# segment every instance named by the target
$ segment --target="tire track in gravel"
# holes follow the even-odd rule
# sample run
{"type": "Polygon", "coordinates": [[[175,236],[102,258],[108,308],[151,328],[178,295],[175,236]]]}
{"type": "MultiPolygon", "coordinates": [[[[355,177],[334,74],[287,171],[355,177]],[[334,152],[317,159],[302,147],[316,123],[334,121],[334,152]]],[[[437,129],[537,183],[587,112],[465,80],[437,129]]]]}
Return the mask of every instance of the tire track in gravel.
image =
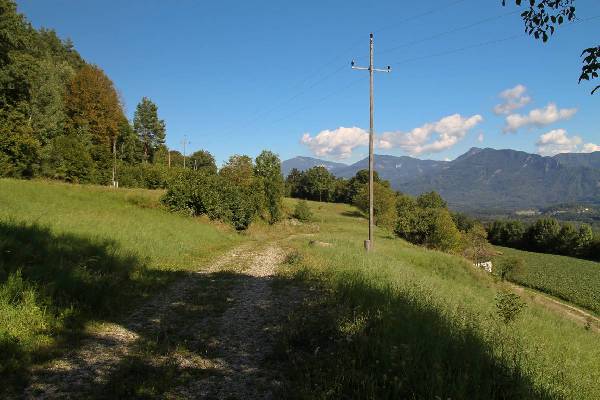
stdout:
{"type": "Polygon", "coordinates": [[[284,260],[285,252],[275,243],[266,243],[257,248],[248,244],[238,247],[216,261],[209,268],[196,272],[212,281],[214,273],[229,272],[227,293],[217,293],[227,297],[227,308],[219,314],[206,316],[200,312],[190,318],[176,318],[178,307],[191,304],[201,287],[191,275],[176,282],[165,291],[140,307],[130,315],[122,325],[108,323],[101,331],[82,341],[79,347],[58,360],[34,370],[30,385],[25,392],[25,398],[47,399],[64,398],[92,398],[103,395],[95,392],[111,381],[111,374],[117,371],[121,362],[136,352],[136,345],[145,337],[159,334],[166,328],[185,340],[191,348],[205,348],[206,352],[197,351],[181,354],[157,355],[151,362],[174,362],[182,369],[206,371],[200,378],[187,380],[165,392],[163,398],[204,399],[270,399],[279,388],[278,373],[264,361],[272,352],[276,335],[290,312],[303,301],[303,290],[290,284],[285,291],[272,292],[272,284],[278,265],[284,260]]]}
{"type": "MultiPolygon", "coordinates": [[[[34,399],[77,398],[91,388],[103,385],[118,365],[130,352],[135,344],[140,338],[139,332],[150,332],[160,329],[160,323],[174,305],[183,301],[192,294],[196,288],[195,282],[187,277],[172,284],[169,288],[135,310],[121,325],[116,323],[104,324],[101,330],[82,340],[77,349],[71,350],[64,357],[33,369],[29,387],[24,392],[24,399],[34,399]]],[[[239,261],[249,253],[249,245],[242,245],[225,254],[212,263],[209,268],[194,273],[207,274],[219,271],[239,261]]]]}

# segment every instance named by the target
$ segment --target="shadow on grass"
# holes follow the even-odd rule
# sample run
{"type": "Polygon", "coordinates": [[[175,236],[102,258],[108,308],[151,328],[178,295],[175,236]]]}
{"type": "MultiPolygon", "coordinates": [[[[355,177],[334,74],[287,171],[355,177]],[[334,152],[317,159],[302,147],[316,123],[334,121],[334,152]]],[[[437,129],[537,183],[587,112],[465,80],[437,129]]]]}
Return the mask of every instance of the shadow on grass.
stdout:
{"type": "Polygon", "coordinates": [[[367,216],[362,212],[358,210],[353,210],[351,211],[343,211],[341,214],[342,216],[358,218],[366,218],[367,216]]]}
{"type": "Polygon", "coordinates": [[[327,290],[329,294],[309,302],[293,314],[281,337],[273,357],[282,367],[286,380],[279,397],[289,399],[346,399],[357,398],[400,399],[548,399],[561,397],[534,385],[530,378],[524,373],[518,346],[508,338],[494,349],[482,339],[472,324],[465,322],[458,324],[414,296],[372,287],[359,279],[340,279],[335,291],[327,290]]]}
{"type": "Polygon", "coordinates": [[[0,329],[0,371],[6,384],[0,390],[9,393],[25,383],[27,370],[31,363],[50,357],[55,350],[78,336],[84,323],[91,319],[113,319],[132,301],[150,293],[155,288],[174,278],[175,274],[148,269],[145,261],[134,255],[124,253],[114,241],[88,238],[70,234],[56,234],[48,228],[35,224],[21,223],[10,221],[0,221],[0,319],[4,322],[0,329]]]}

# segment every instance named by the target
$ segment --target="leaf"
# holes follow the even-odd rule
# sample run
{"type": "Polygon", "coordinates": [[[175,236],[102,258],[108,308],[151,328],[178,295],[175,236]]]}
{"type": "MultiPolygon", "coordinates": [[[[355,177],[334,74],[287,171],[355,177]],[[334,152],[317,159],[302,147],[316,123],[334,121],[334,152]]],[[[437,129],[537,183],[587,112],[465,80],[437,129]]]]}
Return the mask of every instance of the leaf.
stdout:
{"type": "Polygon", "coordinates": [[[558,17],[558,23],[561,24],[563,23],[563,19],[562,15],[558,17]]]}

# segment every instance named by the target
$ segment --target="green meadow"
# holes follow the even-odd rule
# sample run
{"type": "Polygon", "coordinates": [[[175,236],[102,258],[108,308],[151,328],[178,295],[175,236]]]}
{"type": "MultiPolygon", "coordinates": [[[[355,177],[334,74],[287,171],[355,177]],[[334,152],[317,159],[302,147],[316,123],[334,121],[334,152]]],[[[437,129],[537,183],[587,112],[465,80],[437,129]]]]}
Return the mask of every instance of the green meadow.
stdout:
{"type": "Polygon", "coordinates": [[[171,213],[159,207],[160,191],[120,189],[116,190],[104,187],[71,185],[55,182],[12,180],[2,179],[0,186],[0,372],[9,384],[2,389],[17,387],[26,379],[28,367],[33,363],[42,361],[72,344],[89,323],[113,320],[190,270],[195,270],[245,239],[228,229],[199,219],[171,213]]]}
{"type": "Polygon", "coordinates": [[[288,383],[284,392],[285,398],[388,398],[471,399],[510,398],[594,399],[600,397],[600,337],[595,333],[523,299],[524,306],[512,322],[505,323],[498,315],[499,295],[509,290],[491,276],[476,269],[463,258],[413,246],[381,230],[377,231],[374,253],[366,254],[361,245],[366,233],[366,223],[353,208],[345,205],[309,203],[321,230],[312,240],[328,243],[332,246],[311,246],[306,240],[298,239],[290,246],[292,254],[281,271],[282,288],[289,279],[319,290],[322,296],[312,296],[303,308],[290,317],[290,324],[281,336],[276,356],[285,360],[288,383]]]}

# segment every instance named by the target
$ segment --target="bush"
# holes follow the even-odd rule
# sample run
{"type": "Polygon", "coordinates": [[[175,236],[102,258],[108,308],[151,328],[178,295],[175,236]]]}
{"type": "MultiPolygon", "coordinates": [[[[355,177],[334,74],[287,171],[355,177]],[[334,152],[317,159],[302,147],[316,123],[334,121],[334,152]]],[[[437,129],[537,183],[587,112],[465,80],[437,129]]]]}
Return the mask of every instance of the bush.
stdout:
{"type": "Polygon", "coordinates": [[[168,190],[160,201],[172,211],[183,211],[195,216],[206,215],[213,220],[219,220],[229,223],[237,230],[244,230],[250,225],[252,221],[262,210],[263,200],[260,186],[257,181],[247,186],[243,186],[230,181],[227,176],[209,174],[204,171],[197,171],[186,169],[178,172],[167,184],[168,190]]]}
{"type": "Polygon", "coordinates": [[[496,269],[495,267],[496,274],[500,277],[502,281],[509,279],[512,274],[520,272],[524,266],[524,262],[521,258],[515,257],[503,257],[496,262],[496,269]]]}
{"type": "Polygon", "coordinates": [[[496,305],[497,313],[501,320],[506,324],[508,324],[516,319],[519,315],[522,310],[525,306],[525,304],[518,295],[512,292],[506,290],[498,293],[496,297],[496,305]]]}
{"type": "Polygon", "coordinates": [[[308,204],[305,200],[301,200],[297,202],[297,203],[294,210],[293,217],[297,219],[302,222],[309,222],[313,219],[313,215],[308,204]]]}

